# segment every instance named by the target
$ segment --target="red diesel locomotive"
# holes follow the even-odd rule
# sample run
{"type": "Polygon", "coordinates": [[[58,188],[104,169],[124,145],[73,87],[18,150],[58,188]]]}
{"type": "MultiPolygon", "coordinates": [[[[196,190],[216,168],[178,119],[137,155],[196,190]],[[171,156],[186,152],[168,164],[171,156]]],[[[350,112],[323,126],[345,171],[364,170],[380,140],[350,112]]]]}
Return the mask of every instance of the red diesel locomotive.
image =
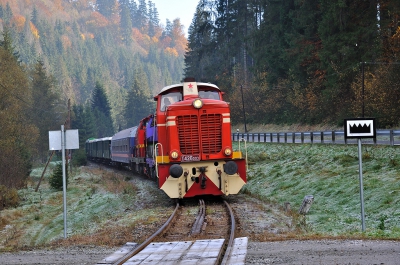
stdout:
{"type": "Polygon", "coordinates": [[[232,147],[230,113],[229,104],[222,99],[222,93],[218,87],[212,84],[197,82],[191,78],[186,78],[183,84],[178,84],[165,87],[154,98],[157,103],[156,113],[143,119],[138,126],[124,130],[114,135],[111,139],[107,138],[90,140],[86,144],[88,159],[108,161],[114,164],[128,166],[136,171],[157,179],[159,187],[171,198],[185,198],[203,195],[213,195],[217,196],[233,194],[237,194],[246,182],[246,160],[241,151],[233,151],[232,147]],[[96,150],[97,146],[103,147],[108,144],[100,143],[104,139],[110,144],[110,157],[94,157],[93,154],[101,156],[103,152],[96,150]]]}

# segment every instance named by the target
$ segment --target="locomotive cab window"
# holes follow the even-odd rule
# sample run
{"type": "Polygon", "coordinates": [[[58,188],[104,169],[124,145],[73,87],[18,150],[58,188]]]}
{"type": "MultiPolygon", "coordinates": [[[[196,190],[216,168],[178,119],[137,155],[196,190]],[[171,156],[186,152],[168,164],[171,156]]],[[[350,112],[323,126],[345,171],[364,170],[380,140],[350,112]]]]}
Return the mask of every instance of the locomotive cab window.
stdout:
{"type": "Polygon", "coordinates": [[[182,93],[178,92],[174,92],[170,93],[162,95],[161,100],[161,111],[165,111],[168,106],[175,103],[179,101],[182,101],[182,93]]]}
{"type": "Polygon", "coordinates": [[[220,99],[220,97],[218,92],[216,91],[199,91],[199,94],[200,98],[209,99],[221,100],[220,99]]]}

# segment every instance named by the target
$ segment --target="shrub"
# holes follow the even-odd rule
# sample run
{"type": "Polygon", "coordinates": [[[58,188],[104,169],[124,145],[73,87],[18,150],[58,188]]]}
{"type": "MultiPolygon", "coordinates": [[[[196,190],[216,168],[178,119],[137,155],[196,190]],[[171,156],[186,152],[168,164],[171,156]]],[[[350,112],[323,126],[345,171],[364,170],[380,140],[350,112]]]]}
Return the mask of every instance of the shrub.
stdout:
{"type": "MultiPolygon", "coordinates": [[[[57,163],[52,175],[50,176],[49,181],[50,186],[54,189],[58,190],[62,190],[63,188],[63,178],[62,163],[57,163]]],[[[66,169],[66,185],[68,185],[68,172],[66,169]]]]}
{"type": "Polygon", "coordinates": [[[87,162],[86,156],[85,149],[80,149],[73,153],[72,160],[72,164],[75,166],[84,166],[88,163],[87,162]]]}
{"type": "Polygon", "coordinates": [[[20,199],[18,195],[17,189],[13,188],[7,188],[6,186],[2,185],[0,185],[0,210],[4,208],[13,207],[17,207],[19,204],[20,199]]]}

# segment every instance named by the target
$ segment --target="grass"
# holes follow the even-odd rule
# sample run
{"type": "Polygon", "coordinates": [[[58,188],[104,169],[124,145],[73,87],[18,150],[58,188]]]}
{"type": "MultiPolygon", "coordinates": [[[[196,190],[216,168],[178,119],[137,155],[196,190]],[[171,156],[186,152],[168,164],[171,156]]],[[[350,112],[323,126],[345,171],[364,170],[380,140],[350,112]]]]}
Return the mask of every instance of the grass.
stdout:
{"type": "MultiPolygon", "coordinates": [[[[285,202],[289,202],[293,212],[287,214],[293,228],[293,237],[310,238],[322,237],[351,238],[400,239],[400,147],[380,146],[363,146],[363,175],[366,228],[365,233],[361,232],[358,151],[356,145],[285,144],[261,143],[247,143],[249,160],[248,181],[242,192],[265,201],[266,205],[260,205],[272,218],[286,214],[283,210],[285,202]],[[314,203],[306,216],[297,214],[305,195],[314,195],[314,203]],[[266,206],[271,204],[281,206],[282,212],[278,213],[266,206]]],[[[118,175],[106,169],[85,167],[74,169],[70,177],[67,194],[68,239],[63,241],[63,196],[61,191],[51,190],[47,181],[53,167],[51,166],[42,183],[38,192],[34,191],[44,168],[38,168],[33,171],[27,188],[18,192],[22,201],[19,207],[0,211],[0,251],[36,247],[46,245],[80,244],[117,246],[136,239],[144,239],[147,234],[159,227],[161,222],[167,219],[173,210],[172,204],[165,194],[158,189],[155,183],[151,185],[145,183],[143,179],[126,180],[130,178],[130,173],[126,172],[118,175]],[[148,229],[150,224],[154,229],[148,229]]],[[[287,238],[291,235],[277,235],[287,238]]]]}
{"type": "Polygon", "coordinates": [[[363,184],[366,227],[365,233],[361,232],[361,207],[360,205],[358,147],[354,145],[275,144],[271,143],[247,143],[249,160],[248,183],[244,188],[243,192],[283,206],[285,202],[290,202],[292,209],[297,212],[305,195],[314,195],[314,202],[304,221],[307,225],[307,232],[310,236],[314,235],[331,236],[356,236],[376,238],[400,238],[400,210],[398,206],[400,202],[400,151],[398,147],[382,146],[363,146],[363,184]]]}
{"type": "Polygon", "coordinates": [[[132,229],[150,220],[157,225],[156,220],[168,218],[170,213],[165,207],[168,200],[157,188],[155,183],[141,187],[143,180],[136,180],[136,182],[128,182],[124,179],[129,178],[130,173],[126,172],[118,175],[105,169],[89,169],[84,167],[74,170],[67,189],[67,240],[63,239],[64,230],[63,197],[62,191],[52,190],[49,186],[47,180],[51,172],[47,173],[38,192],[34,192],[43,168],[38,168],[31,173],[31,180],[26,189],[20,191],[21,202],[20,206],[14,209],[7,209],[0,212],[0,251],[34,247],[51,244],[57,245],[74,243],[100,245],[122,245],[132,240],[132,229]],[[165,203],[161,202],[159,207],[163,210],[146,208],[155,195],[161,198],[165,203]]]}

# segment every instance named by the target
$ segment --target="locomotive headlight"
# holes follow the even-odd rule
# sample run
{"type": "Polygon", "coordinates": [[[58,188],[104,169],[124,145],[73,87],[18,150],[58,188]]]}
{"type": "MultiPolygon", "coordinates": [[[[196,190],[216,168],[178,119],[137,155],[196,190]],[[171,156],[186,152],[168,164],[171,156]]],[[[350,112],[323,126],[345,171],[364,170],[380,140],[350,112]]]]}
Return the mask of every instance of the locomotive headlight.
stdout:
{"type": "Polygon", "coordinates": [[[203,106],[203,102],[199,99],[195,99],[193,102],[193,104],[194,108],[199,109],[203,106]]]}
{"type": "Polygon", "coordinates": [[[228,147],[226,149],[225,147],[224,153],[226,156],[230,156],[232,154],[232,150],[228,147]]]}
{"type": "Polygon", "coordinates": [[[171,158],[176,159],[178,158],[179,154],[177,151],[172,151],[170,155],[171,155],[171,158]]]}

